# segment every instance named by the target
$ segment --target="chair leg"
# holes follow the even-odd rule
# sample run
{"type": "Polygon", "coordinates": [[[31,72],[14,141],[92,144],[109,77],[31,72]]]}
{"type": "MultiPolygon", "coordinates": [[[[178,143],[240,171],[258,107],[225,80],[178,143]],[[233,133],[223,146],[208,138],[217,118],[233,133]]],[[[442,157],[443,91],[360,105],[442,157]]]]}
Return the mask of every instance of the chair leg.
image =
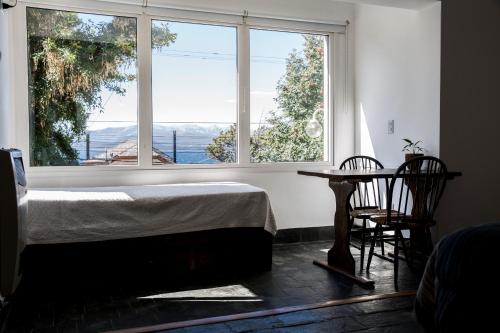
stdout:
{"type": "Polygon", "coordinates": [[[384,236],[383,232],[383,228],[381,226],[381,229],[380,234],[381,232],[380,244],[381,252],[382,256],[385,256],[385,251],[384,240],[383,236],[384,236]]]}
{"type": "Polygon", "coordinates": [[[373,255],[376,241],[377,241],[377,236],[380,226],[378,223],[375,227],[372,238],[369,253],[367,263],[367,269],[366,267],[367,272],[369,271],[373,255]]]}
{"type": "Polygon", "coordinates": [[[399,261],[399,234],[400,232],[398,227],[396,225],[394,234],[395,238],[394,245],[394,284],[396,288],[397,289],[399,261]]]}
{"type": "Polygon", "coordinates": [[[407,258],[408,262],[412,268],[414,266],[413,264],[413,260],[415,256],[414,236],[414,233],[411,229],[410,232],[409,246],[410,246],[409,252],[410,258],[407,258]]]}
{"type": "Polygon", "coordinates": [[[409,253],[405,243],[405,240],[403,236],[402,231],[403,230],[399,229],[399,236],[401,240],[401,244],[403,249],[403,251],[408,267],[410,268],[414,265],[410,264],[409,257],[409,253]]]}
{"type": "Polygon", "coordinates": [[[363,222],[361,232],[361,238],[360,257],[360,272],[364,271],[363,270],[364,264],[365,248],[366,236],[365,238],[366,228],[366,219],[363,219],[363,222]]]}

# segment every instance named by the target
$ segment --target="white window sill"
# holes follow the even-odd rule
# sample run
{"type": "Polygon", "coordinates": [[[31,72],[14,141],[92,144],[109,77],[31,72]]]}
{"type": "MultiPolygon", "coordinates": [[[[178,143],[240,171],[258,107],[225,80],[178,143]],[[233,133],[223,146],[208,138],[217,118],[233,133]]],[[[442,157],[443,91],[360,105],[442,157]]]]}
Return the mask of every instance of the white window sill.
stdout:
{"type": "Polygon", "coordinates": [[[236,164],[198,165],[187,164],[167,165],[145,167],[137,166],[61,166],[39,167],[27,167],[27,174],[31,177],[40,177],[57,175],[62,176],[69,175],[73,176],[80,175],[85,175],[115,173],[139,173],[143,172],[154,173],[161,173],[170,172],[181,173],[185,172],[204,173],[233,172],[256,173],[281,172],[295,172],[299,170],[333,169],[333,165],[329,162],[285,162],[279,163],[246,164],[248,165],[236,164]]]}

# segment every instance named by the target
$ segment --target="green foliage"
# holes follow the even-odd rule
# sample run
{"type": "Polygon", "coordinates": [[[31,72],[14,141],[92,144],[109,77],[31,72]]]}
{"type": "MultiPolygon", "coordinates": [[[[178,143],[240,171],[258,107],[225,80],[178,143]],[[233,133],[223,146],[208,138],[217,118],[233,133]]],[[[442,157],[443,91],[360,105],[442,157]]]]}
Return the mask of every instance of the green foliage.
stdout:
{"type": "Polygon", "coordinates": [[[322,105],[323,99],[324,73],[324,52],[323,37],[310,35],[303,35],[304,41],[304,50],[302,56],[298,51],[294,50],[289,56],[287,60],[287,66],[285,75],[279,81],[277,87],[278,96],[276,99],[279,109],[283,111],[284,115],[288,117],[292,120],[307,120],[311,118],[315,110],[322,105]]]}
{"type": "Polygon", "coordinates": [[[214,138],[212,143],[207,148],[207,152],[210,157],[226,163],[232,163],[236,162],[236,149],[237,151],[236,142],[236,125],[231,125],[229,129],[225,131],[221,131],[220,135],[218,137],[214,138]]]}
{"type": "Polygon", "coordinates": [[[411,140],[407,138],[405,138],[402,140],[406,142],[406,144],[403,148],[402,151],[405,151],[414,154],[421,152],[423,152],[423,148],[419,145],[423,143],[421,140],[414,142],[411,140]]]}
{"type": "MultiPolygon", "coordinates": [[[[306,134],[305,129],[314,112],[319,108],[323,109],[324,53],[323,37],[308,35],[303,35],[304,41],[304,49],[303,54],[296,50],[292,51],[287,60],[286,72],[277,84],[278,95],[275,100],[279,109],[271,111],[266,119],[267,125],[261,125],[252,135],[250,145],[250,153],[252,162],[314,161],[323,160],[323,136],[312,138],[306,134]]],[[[209,156],[223,162],[229,162],[220,152],[216,155],[211,153],[213,150],[212,146],[222,147],[236,140],[230,136],[230,129],[214,139],[214,143],[206,148],[209,156]],[[223,145],[220,140],[226,140],[223,145]]],[[[319,112],[317,119],[323,126],[323,114],[319,112]]]]}
{"type": "MultiPolygon", "coordinates": [[[[269,125],[265,126],[260,126],[253,134],[251,138],[250,153],[252,162],[272,162],[295,161],[314,161],[321,160],[323,155],[323,142],[322,137],[314,139],[308,136],[305,131],[308,119],[299,120],[277,114],[273,111],[269,120],[268,118],[269,125]]],[[[322,124],[322,116],[317,118],[322,124]]]]}
{"type": "MultiPolygon", "coordinates": [[[[78,165],[78,153],[71,145],[86,133],[88,116],[92,110],[105,111],[100,94],[103,88],[120,95],[126,94],[123,83],[135,80],[137,47],[136,38],[137,24],[135,18],[113,17],[108,20],[101,20],[97,23],[74,12],[27,8],[27,22],[29,57],[30,122],[31,156],[31,166],[56,165],[78,165]]],[[[157,48],[164,47],[175,41],[176,35],[168,31],[168,26],[164,25],[153,30],[153,46],[157,48]]]]}

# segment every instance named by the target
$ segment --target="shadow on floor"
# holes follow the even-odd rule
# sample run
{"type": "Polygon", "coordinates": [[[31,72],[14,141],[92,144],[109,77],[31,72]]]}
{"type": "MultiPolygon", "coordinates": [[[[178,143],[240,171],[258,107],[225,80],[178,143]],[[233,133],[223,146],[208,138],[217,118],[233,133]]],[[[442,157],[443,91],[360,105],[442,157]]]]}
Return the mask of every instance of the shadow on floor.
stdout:
{"type": "MultiPolygon", "coordinates": [[[[58,277],[42,279],[38,276],[25,275],[18,291],[8,308],[8,315],[4,325],[4,332],[94,332],[151,325],[162,323],[247,312],[347,298],[355,296],[390,293],[396,291],[393,284],[393,264],[374,257],[370,277],[375,280],[375,289],[368,290],[352,283],[343,277],[312,265],[313,259],[324,259],[331,242],[316,242],[274,245],[273,266],[272,271],[251,274],[223,273],[179,279],[172,279],[165,273],[143,276],[132,274],[108,275],[89,280],[88,278],[65,280],[63,267],[58,277]]],[[[415,290],[418,286],[419,276],[401,264],[399,290],[415,290]]],[[[411,301],[400,309],[408,315],[411,301]]],[[[359,251],[352,248],[353,256],[359,263],[359,251]]],[[[386,304],[381,302],[372,305],[364,304],[365,308],[386,304]]],[[[321,315],[329,312],[325,310],[316,310],[321,315]]],[[[294,318],[302,318],[298,312],[294,318]]],[[[358,309],[358,305],[353,305],[352,309],[358,309]]],[[[334,314],[345,310],[334,310],[334,314]]],[[[283,318],[277,318],[278,322],[283,322],[283,318]]],[[[196,327],[188,332],[195,332],[196,327]]],[[[322,322],[317,325],[328,325],[322,322]]]]}

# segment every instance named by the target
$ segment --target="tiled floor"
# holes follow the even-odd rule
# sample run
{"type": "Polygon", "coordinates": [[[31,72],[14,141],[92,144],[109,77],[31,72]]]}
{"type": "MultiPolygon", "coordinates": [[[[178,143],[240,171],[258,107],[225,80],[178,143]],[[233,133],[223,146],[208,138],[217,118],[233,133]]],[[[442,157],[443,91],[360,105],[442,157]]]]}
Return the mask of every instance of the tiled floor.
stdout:
{"type": "MultiPolygon", "coordinates": [[[[326,258],[326,252],[332,242],[309,242],[311,243],[279,244],[274,246],[272,271],[243,276],[237,274],[200,277],[171,282],[167,277],[155,278],[149,276],[133,282],[123,277],[111,282],[89,285],[84,281],[75,281],[54,285],[41,284],[27,276],[16,297],[11,303],[4,331],[9,332],[91,332],[148,325],[246,312],[346,298],[356,296],[394,292],[392,264],[374,257],[370,276],[375,280],[375,289],[367,290],[335,274],[313,265],[311,260],[326,258]]],[[[371,309],[373,314],[377,312],[368,302],[363,305],[339,307],[354,312],[353,316],[365,319],[356,319],[362,326],[355,326],[362,330],[370,328],[370,317],[364,309],[371,309]]],[[[400,273],[399,290],[415,290],[418,285],[418,277],[402,263],[400,273]]],[[[411,325],[409,317],[411,299],[397,309],[389,307],[388,311],[399,311],[402,319],[397,325],[411,325]]],[[[269,322],[265,329],[270,329],[288,317],[281,317],[264,319],[258,322],[256,330],[264,323],[269,322]]],[[[347,325],[327,319],[309,325],[347,325]]],[[[307,312],[314,318],[325,315],[329,310],[317,310],[307,312]]],[[[353,254],[358,262],[359,251],[353,248],[353,254]]],[[[219,324],[226,330],[233,324],[219,324]]],[[[197,332],[203,328],[192,328],[187,332],[197,332]]],[[[333,310],[332,317],[337,313],[345,310],[333,310]]],[[[288,315],[294,318],[304,317],[300,313],[296,316],[288,315]]],[[[378,302],[381,306],[390,303],[378,302]]],[[[287,327],[287,332],[293,331],[287,327]]]]}
{"type": "Polygon", "coordinates": [[[402,298],[374,301],[349,305],[345,305],[291,313],[262,318],[239,320],[209,325],[197,326],[165,331],[171,333],[187,333],[210,332],[225,333],[260,332],[296,333],[339,332],[390,332],[413,333],[422,332],[420,328],[413,318],[413,297],[402,298]]]}

